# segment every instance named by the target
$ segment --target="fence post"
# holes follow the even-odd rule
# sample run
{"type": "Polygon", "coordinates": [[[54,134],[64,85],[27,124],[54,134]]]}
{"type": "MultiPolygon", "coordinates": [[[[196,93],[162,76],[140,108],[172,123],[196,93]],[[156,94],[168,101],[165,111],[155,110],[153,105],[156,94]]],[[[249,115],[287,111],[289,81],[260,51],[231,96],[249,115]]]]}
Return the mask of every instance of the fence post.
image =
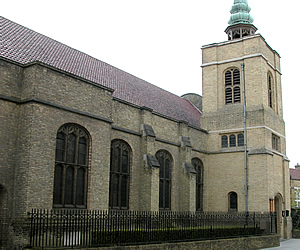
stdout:
{"type": "Polygon", "coordinates": [[[275,217],[274,215],[275,223],[275,232],[277,235],[277,215],[278,217],[277,212],[275,212],[275,217]]]}
{"type": "Polygon", "coordinates": [[[29,247],[33,247],[33,210],[32,208],[31,213],[29,211],[28,214],[30,217],[30,243],[29,247]]]}
{"type": "Polygon", "coordinates": [[[257,233],[257,229],[256,220],[256,215],[254,211],[253,215],[254,225],[254,235],[258,234],[257,233]]]}

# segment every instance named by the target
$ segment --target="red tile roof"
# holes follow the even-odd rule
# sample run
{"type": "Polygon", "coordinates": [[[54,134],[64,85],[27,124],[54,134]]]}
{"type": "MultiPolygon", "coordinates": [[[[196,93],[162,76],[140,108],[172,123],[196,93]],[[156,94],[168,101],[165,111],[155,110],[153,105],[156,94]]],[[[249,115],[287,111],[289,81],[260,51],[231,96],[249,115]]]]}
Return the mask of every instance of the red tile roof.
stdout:
{"type": "Polygon", "coordinates": [[[290,169],[289,168],[290,172],[291,179],[296,180],[300,180],[300,169],[290,169]]]}
{"type": "Polygon", "coordinates": [[[37,61],[67,72],[110,88],[114,90],[113,96],[117,98],[142,107],[145,106],[160,114],[180,121],[184,121],[195,127],[200,127],[200,119],[201,113],[188,101],[182,98],[160,88],[132,75],[88,55],[20,25],[13,22],[0,16],[0,56],[22,64],[31,63],[37,61]]]}

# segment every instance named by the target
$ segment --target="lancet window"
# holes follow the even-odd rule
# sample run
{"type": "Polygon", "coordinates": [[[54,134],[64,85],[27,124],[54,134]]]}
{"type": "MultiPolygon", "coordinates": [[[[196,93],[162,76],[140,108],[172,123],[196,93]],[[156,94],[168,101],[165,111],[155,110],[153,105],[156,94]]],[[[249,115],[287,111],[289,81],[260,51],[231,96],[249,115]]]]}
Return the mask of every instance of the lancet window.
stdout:
{"type": "Polygon", "coordinates": [[[196,171],[196,210],[199,211],[203,211],[203,164],[201,160],[197,158],[193,158],[192,161],[192,163],[196,171]]]}
{"type": "Polygon", "coordinates": [[[85,129],[78,125],[74,124],[65,124],[58,130],[56,138],[56,147],[55,166],[54,179],[53,202],[53,207],[76,208],[86,208],[87,192],[88,159],[89,137],[85,129]]]}
{"type": "Polygon", "coordinates": [[[229,211],[238,211],[238,197],[236,192],[230,192],[228,195],[228,201],[229,205],[228,203],[229,206],[228,207],[229,211]]]}
{"type": "Polygon", "coordinates": [[[273,78],[271,74],[272,73],[268,73],[267,79],[268,81],[268,103],[269,107],[274,109],[274,87],[273,78]]]}
{"type": "Polygon", "coordinates": [[[110,209],[114,209],[123,210],[129,209],[129,186],[130,176],[131,154],[131,149],[129,145],[125,141],[119,140],[113,140],[111,144],[111,152],[110,175],[110,180],[109,201],[109,205],[110,209]]]}
{"type": "Polygon", "coordinates": [[[169,152],[168,152],[164,150],[160,150],[155,155],[160,165],[160,169],[159,176],[160,180],[159,185],[159,209],[162,210],[170,210],[171,208],[171,190],[172,170],[172,158],[169,152]]]}

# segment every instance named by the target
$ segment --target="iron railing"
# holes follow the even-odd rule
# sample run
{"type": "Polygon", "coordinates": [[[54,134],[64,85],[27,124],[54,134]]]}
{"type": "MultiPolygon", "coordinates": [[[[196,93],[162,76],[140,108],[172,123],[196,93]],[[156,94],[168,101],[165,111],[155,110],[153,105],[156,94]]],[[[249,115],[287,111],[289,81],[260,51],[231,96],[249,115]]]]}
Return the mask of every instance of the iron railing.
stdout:
{"type": "Polygon", "coordinates": [[[29,215],[30,223],[30,247],[91,247],[108,246],[157,243],[183,241],[190,241],[221,238],[240,237],[254,235],[264,235],[275,234],[277,230],[276,219],[276,213],[232,213],[210,212],[178,212],[166,211],[152,212],[122,211],[78,210],[38,210],[34,209],[29,215]]]}
{"type": "Polygon", "coordinates": [[[294,230],[300,230],[300,209],[296,208],[298,209],[293,209],[291,210],[292,222],[293,227],[291,228],[294,230]]]}

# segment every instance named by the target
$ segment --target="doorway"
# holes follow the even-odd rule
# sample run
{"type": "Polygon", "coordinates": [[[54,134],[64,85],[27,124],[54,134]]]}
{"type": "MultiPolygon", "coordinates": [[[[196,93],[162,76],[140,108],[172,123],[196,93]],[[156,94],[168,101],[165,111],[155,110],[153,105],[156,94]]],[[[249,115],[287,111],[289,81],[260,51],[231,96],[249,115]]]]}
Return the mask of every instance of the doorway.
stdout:
{"type": "Polygon", "coordinates": [[[281,194],[277,194],[275,197],[275,211],[277,215],[277,233],[280,234],[281,238],[283,238],[283,228],[282,211],[283,211],[282,206],[282,198],[281,194]]]}

